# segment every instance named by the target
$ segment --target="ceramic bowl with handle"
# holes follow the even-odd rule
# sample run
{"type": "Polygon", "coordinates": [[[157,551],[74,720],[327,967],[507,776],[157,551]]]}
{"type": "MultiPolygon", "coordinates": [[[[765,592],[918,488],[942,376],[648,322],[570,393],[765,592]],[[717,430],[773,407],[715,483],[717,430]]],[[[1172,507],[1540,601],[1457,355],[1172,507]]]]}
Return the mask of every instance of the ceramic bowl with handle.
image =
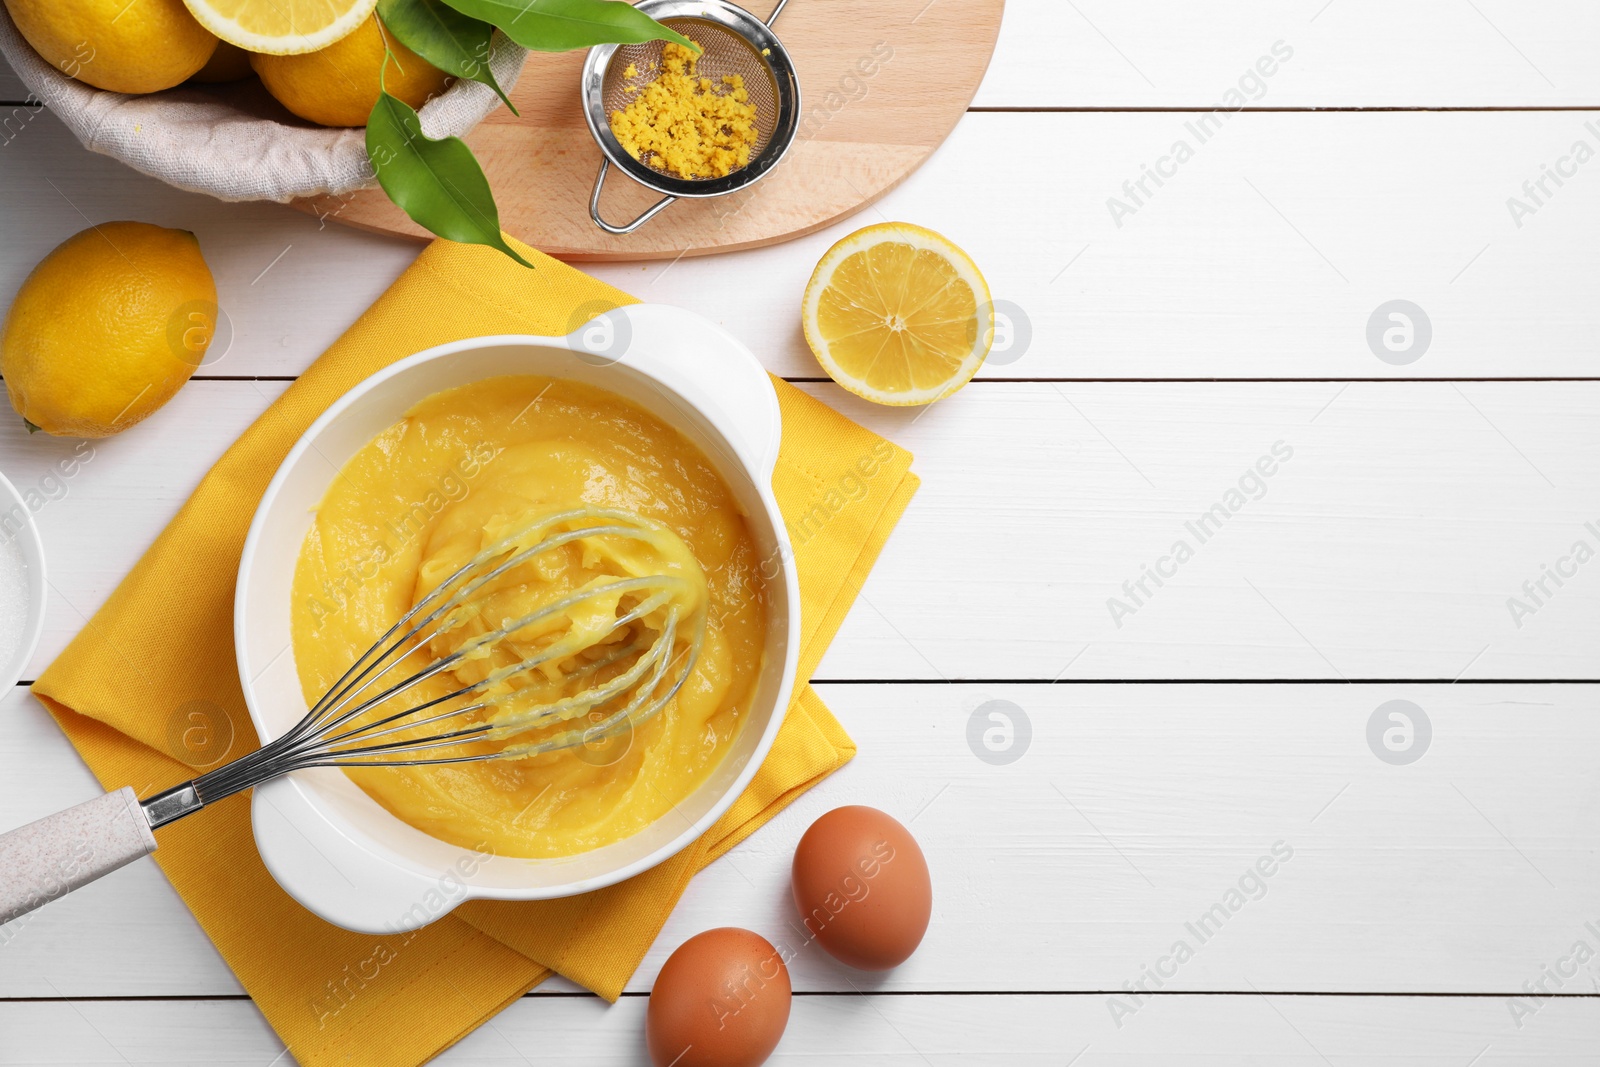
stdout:
{"type": "Polygon", "coordinates": [[[286,457],[260,503],[242,552],[235,602],[235,652],[249,712],[263,744],[287,731],[308,711],[293,656],[289,588],[312,512],[345,462],[421,400],[439,391],[486,378],[523,373],[571,380],[605,389],[644,408],[698,446],[728,485],[755,538],[768,588],[768,638],[748,717],[720,765],[692,795],[643,831],[600,849],[555,860],[486,855],[433,837],[393,816],[335,767],[300,771],[255,788],[252,811],[255,839],[266,866],[284,889],[323,919],[353,930],[375,933],[415,929],[470,899],[529,900],[574,895],[622,881],[674,855],[712,825],[748,785],[776,736],[794,684],[799,642],[799,592],[789,540],[770,485],[782,429],[777,398],[767,374],[749,350],[719,327],[687,311],[659,305],[633,305],[586,324],[567,337],[495,336],[453,342],[401,360],[356,386],[316,420],[286,457]]]}
{"type": "Polygon", "coordinates": [[[4,475],[0,473],[0,549],[9,550],[13,543],[22,563],[24,587],[18,591],[25,605],[17,637],[6,660],[0,660],[0,692],[7,692],[24,676],[36,650],[44,627],[47,592],[47,582],[42,539],[30,507],[23,496],[4,475]]]}

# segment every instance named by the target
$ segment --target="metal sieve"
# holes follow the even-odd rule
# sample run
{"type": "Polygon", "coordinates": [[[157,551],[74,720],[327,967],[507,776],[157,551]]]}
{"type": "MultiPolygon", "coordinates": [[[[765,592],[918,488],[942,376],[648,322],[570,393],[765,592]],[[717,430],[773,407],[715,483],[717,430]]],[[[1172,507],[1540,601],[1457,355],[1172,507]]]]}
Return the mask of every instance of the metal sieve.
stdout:
{"type": "Polygon", "coordinates": [[[629,234],[678,198],[709,198],[733,192],[758,180],[778,164],[795,139],[801,107],[798,79],[791,58],[770,28],[788,1],[781,0],[765,22],[727,0],[644,0],[637,8],[697,43],[703,50],[697,61],[697,74],[720,84],[723,76],[740,75],[756,114],[757,140],[749,163],[720,178],[684,179],[631,156],[612,133],[609,118],[613,110],[624,110],[632,97],[628,89],[649,84],[658,70],[664,42],[596,46],[587,55],[582,74],[584,116],[603,156],[590,201],[590,216],[601,229],[614,234],[629,234]],[[619,226],[606,222],[600,214],[600,199],[608,170],[613,166],[663,198],[628,223],[619,226]],[[637,72],[631,79],[625,75],[630,66],[637,72]]]}

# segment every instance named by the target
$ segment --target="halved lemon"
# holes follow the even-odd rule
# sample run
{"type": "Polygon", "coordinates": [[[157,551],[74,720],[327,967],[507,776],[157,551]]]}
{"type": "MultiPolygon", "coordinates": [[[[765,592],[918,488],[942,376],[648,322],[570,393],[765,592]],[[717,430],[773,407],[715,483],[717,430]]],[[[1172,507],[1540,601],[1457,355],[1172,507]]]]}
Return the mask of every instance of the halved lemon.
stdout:
{"type": "Polygon", "coordinates": [[[954,393],[970,380],[982,364],[993,341],[993,309],[987,284],[971,257],[942,235],[915,224],[893,222],[866,227],[837,242],[819,262],[805,291],[802,309],[804,336],[822,366],[838,384],[864,398],[881,404],[902,406],[926,404],[954,393]]]}
{"type": "Polygon", "coordinates": [[[318,51],[338,41],[359,27],[375,10],[378,0],[183,0],[191,13],[208,31],[225,41],[250,52],[277,55],[293,55],[318,51]]]}

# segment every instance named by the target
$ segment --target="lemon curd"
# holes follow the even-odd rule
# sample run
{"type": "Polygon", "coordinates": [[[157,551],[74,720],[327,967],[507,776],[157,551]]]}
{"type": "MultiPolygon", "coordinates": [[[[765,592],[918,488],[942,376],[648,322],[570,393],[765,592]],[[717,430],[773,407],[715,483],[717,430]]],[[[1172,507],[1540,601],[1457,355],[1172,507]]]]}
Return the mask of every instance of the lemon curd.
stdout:
{"type": "MultiPolygon", "coordinates": [[[[687,547],[704,581],[706,604],[703,647],[684,685],[658,714],[614,739],[523,758],[451,765],[346,770],[364,791],[398,818],[438,838],[491,854],[546,858],[572,855],[616,842],[644,828],[688,797],[718,764],[743,725],[761,665],[766,633],[766,601],[757,546],[729,489],[693,443],[643,410],[605,391],[559,380],[519,375],[485,380],[430,396],[357,452],[334,480],[317,510],[299,555],[292,590],[292,634],[299,679],[308,704],[315,702],[365,650],[447,573],[516,526],[544,515],[579,508],[623,509],[660,525],[687,547]]],[[[595,554],[563,550],[540,562],[541,578],[560,584],[582,583],[595,554]]],[[[496,589],[496,610],[512,616],[548,602],[530,584],[496,589]]],[[[431,679],[416,691],[421,698],[477,680],[481,675],[431,679]]]]}

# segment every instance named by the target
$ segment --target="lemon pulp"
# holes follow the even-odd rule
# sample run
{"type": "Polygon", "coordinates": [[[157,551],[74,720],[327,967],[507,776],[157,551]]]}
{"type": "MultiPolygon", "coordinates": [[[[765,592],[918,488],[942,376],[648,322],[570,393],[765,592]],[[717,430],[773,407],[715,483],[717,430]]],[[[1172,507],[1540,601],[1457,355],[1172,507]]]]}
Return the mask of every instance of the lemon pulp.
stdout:
{"type": "Polygon", "coordinates": [[[183,0],[194,18],[220,39],[251,52],[282,55],[308,53],[331,45],[351,32],[376,9],[377,0],[183,0]]]}
{"type": "Polygon", "coordinates": [[[937,233],[911,224],[888,223],[862,229],[838,242],[823,256],[807,288],[802,309],[803,328],[808,342],[827,373],[847,389],[875,402],[896,405],[922,404],[949,395],[966,383],[982,363],[993,340],[992,311],[987,286],[976,266],[963,251],[937,233]]]}

